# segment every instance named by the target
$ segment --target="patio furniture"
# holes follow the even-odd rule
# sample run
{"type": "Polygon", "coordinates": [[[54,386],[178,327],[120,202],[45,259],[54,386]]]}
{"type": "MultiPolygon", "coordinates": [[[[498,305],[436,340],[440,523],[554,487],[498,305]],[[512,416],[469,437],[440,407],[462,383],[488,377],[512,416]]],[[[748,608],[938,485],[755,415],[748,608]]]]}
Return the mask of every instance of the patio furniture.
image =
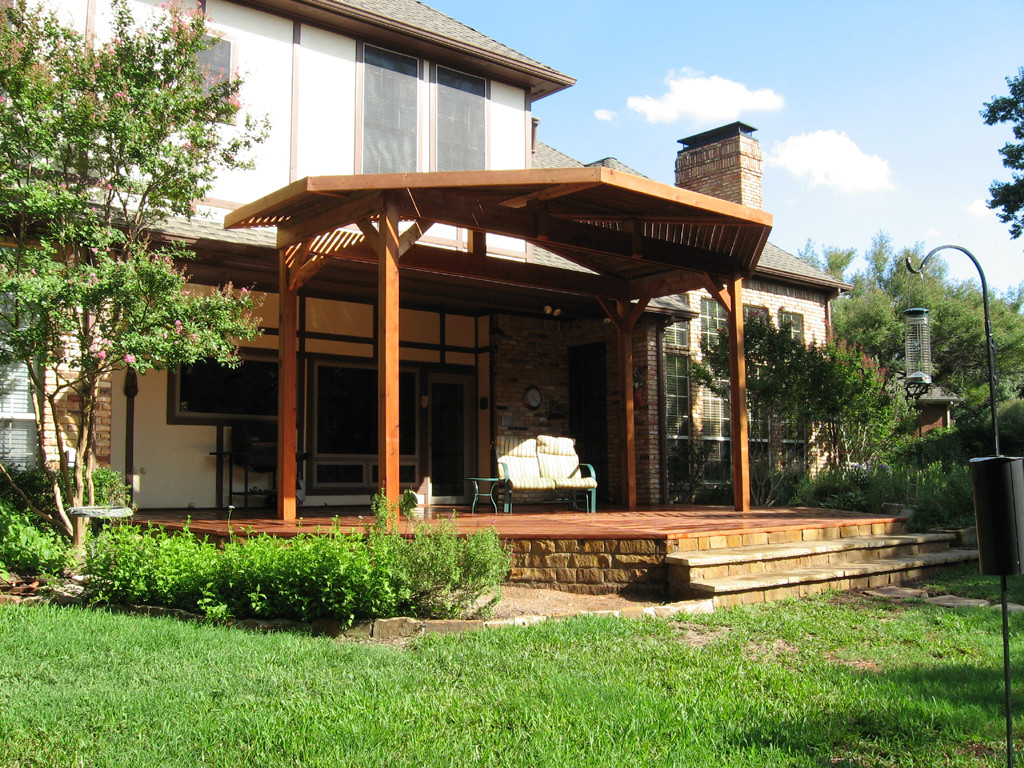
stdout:
{"type": "Polygon", "coordinates": [[[567,500],[573,508],[589,512],[596,512],[596,472],[591,464],[580,463],[572,438],[543,435],[533,438],[523,438],[515,436],[500,436],[495,443],[499,477],[504,495],[504,512],[512,512],[514,491],[552,491],[559,500],[567,500]]]}
{"type": "Polygon", "coordinates": [[[503,483],[502,479],[498,477],[466,477],[466,481],[472,483],[473,489],[473,499],[471,505],[471,514],[475,513],[478,501],[482,497],[487,497],[490,501],[495,512],[498,512],[497,495],[500,493],[503,483]],[[486,490],[481,492],[480,483],[487,483],[489,484],[486,490]]]}

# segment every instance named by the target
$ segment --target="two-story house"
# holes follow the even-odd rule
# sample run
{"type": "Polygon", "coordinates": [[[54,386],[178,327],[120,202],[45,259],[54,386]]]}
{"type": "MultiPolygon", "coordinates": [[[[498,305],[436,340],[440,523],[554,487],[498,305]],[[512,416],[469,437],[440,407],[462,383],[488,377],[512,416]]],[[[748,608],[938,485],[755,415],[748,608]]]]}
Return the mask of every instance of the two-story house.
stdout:
{"type": "MultiPolygon", "coordinates": [[[[433,505],[466,500],[465,477],[493,475],[492,443],[498,435],[548,433],[574,436],[583,459],[597,465],[602,497],[627,503],[658,503],[668,500],[667,449],[695,433],[679,426],[693,416],[705,425],[730,422],[690,391],[684,370],[699,334],[741,316],[744,303],[800,319],[806,338],[825,338],[828,299],[841,285],[765,242],[771,221],[756,202],[690,183],[697,195],[638,178],[612,161],[584,167],[537,143],[531,105],[575,81],[414,0],[270,0],[266,2],[209,0],[203,5],[220,40],[210,54],[218,63],[245,73],[244,106],[270,118],[271,133],[252,170],[224,176],[206,203],[210,218],[167,222],[159,236],[187,241],[198,256],[188,267],[196,284],[251,284],[262,297],[262,337],[242,348],[243,365],[233,371],[202,363],[176,371],[146,374],[127,387],[126,374],[113,377],[109,407],[109,462],[128,477],[140,508],[204,508],[259,502],[283,462],[272,452],[243,452],[250,441],[295,449],[307,506],[365,504],[383,481],[414,489],[433,505]],[[240,227],[287,220],[297,239],[266,228],[223,228],[224,219],[240,227]],[[393,251],[386,242],[387,199],[394,200],[393,251]],[[384,287],[384,258],[394,261],[395,289],[384,287]],[[285,262],[298,254],[307,259],[291,271],[285,262]]],[[[102,37],[108,7],[103,0],[53,0],[83,28],[102,37]]],[[[701,434],[729,455],[737,455],[738,429],[704,426],[701,434]]],[[[12,426],[26,420],[11,397],[12,426]]]]}

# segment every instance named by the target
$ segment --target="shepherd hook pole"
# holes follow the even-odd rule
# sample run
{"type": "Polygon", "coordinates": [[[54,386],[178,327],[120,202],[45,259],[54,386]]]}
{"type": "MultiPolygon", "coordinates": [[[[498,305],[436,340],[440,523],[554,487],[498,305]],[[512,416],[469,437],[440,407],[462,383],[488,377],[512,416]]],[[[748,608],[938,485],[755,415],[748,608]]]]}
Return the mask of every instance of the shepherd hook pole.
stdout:
{"type": "MultiPolygon", "coordinates": [[[[937,252],[947,249],[957,250],[967,256],[977,269],[981,282],[988,361],[991,418],[995,455],[1000,456],[996,387],[997,381],[995,369],[995,344],[992,333],[986,279],[982,267],[972,253],[963,247],[955,245],[942,245],[931,250],[924,258],[918,268],[913,268],[910,255],[906,256],[905,263],[908,271],[914,274],[922,274],[926,264],[937,252]]],[[[1012,708],[1008,618],[1007,589],[1006,574],[1001,574],[1002,633],[1003,637],[1004,677],[1007,763],[1008,768],[1014,768],[1012,721],[1012,708]]]]}

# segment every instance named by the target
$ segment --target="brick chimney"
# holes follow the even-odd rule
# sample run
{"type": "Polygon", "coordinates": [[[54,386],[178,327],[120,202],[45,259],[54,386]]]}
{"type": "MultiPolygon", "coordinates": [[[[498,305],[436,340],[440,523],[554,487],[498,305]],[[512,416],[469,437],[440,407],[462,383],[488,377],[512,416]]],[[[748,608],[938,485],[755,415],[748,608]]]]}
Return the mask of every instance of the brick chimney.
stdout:
{"type": "Polygon", "coordinates": [[[759,209],[763,208],[762,185],[762,160],[759,142],[750,135],[757,129],[740,122],[735,123],[678,140],[683,146],[676,158],[676,186],[759,209]]]}

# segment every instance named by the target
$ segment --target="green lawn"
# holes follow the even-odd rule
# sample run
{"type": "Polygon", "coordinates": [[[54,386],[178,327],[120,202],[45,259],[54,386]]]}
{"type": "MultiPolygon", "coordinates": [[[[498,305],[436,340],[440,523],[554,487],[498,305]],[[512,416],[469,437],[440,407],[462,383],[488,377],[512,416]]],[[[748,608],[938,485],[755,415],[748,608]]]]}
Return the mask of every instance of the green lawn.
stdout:
{"type": "MultiPolygon", "coordinates": [[[[834,595],[725,611],[680,622],[579,618],[534,626],[422,639],[403,647],[335,641],[290,634],[260,635],[222,628],[73,608],[0,606],[0,766],[525,766],[971,766],[1004,764],[1000,614],[997,609],[944,609],[928,605],[834,595]]],[[[974,579],[966,569],[946,581],[964,595],[998,581],[974,579]]],[[[1012,649],[1019,658],[1024,615],[1011,616],[1012,649]]]]}

